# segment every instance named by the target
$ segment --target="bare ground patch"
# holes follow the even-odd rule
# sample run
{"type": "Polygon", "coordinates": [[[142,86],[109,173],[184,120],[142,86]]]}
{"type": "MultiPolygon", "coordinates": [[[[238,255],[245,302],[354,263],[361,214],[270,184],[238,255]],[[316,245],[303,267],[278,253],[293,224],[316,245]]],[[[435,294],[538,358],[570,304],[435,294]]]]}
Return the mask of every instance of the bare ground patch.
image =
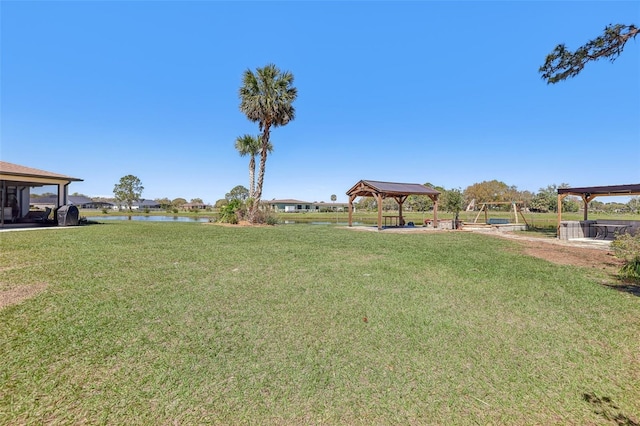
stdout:
{"type": "Polygon", "coordinates": [[[583,267],[598,273],[601,280],[602,285],[618,291],[640,297],[640,281],[629,278],[620,277],[620,270],[624,262],[616,257],[609,246],[586,244],[575,242],[524,236],[511,233],[500,233],[499,237],[517,240],[521,246],[523,254],[543,259],[556,264],[583,267]]]}
{"type": "Polygon", "coordinates": [[[47,283],[40,283],[36,284],[15,286],[14,288],[0,290],[0,309],[20,303],[25,300],[29,299],[36,296],[45,290],[48,285],[47,283]]]}

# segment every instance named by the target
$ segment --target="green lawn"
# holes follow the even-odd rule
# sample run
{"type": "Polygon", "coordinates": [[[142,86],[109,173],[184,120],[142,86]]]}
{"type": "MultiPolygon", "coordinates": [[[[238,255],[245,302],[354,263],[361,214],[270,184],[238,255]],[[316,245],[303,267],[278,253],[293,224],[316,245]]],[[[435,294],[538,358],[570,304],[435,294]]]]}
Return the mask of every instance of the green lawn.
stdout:
{"type": "Polygon", "coordinates": [[[242,228],[193,223],[111,222],[99,225],[0,234],[0,291],[33,286],[45,289],[35,297],[0,310],[0,424],[538,424],[639,424],[640,412],[640,298],[601,285],[609,278],[598,270],[559,266],[520,254],[515,243],[482,235],[452,232],[409,234],[362,232],[328,226],[306,225],[242,228]]]}

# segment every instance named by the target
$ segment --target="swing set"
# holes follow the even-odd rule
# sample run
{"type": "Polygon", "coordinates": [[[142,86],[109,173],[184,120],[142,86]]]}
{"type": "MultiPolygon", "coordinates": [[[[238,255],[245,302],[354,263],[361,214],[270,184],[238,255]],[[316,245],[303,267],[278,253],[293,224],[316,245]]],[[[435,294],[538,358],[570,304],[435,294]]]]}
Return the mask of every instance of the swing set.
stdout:
{"type": "MultiPolygon", "coordinates": [[[[477,224],[482,213],[484,212],[484,223],[489,225],[508,224],[510,219],[496,218],[489,218],[488,207],[496,205],[505,205],[509,204],[512,206],[509,213],[513,213],[514,224],[518,224],[519,222],[518,216],[520,216],[526,225],[529,225],[520,207],[525,204],[521,202],[486,202],[481,204],[481,206],[472,224],[477,224]]],[[[466,209],[466,211],[473,211],[475,204],[475,200],[473,200],[466,209]]]]}

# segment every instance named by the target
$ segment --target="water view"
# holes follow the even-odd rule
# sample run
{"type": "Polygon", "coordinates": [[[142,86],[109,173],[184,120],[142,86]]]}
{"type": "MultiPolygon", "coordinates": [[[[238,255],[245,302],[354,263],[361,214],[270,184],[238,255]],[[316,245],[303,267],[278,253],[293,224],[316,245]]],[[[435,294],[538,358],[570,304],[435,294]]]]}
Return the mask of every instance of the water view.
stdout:
{"type": "MultiPolygon", "coordinates": [[[[205,223],[216,219],[213,217],[197,217],[175,216],[140,215],[111,215],[107,216],[97,216],[89,218],[90,220],[99,222],[105,220],[121,220],[144,221],[169,222],[194,222],[205,223]]],[[[334,225],[347,226],[349,222],[317,221],[312,220],[308,221],[302,220],[285,220],[280,222],[280,224],[301,224],[324,225],[334,225]]],[[[360,225],[364,222],[354,221],[352,225],[360,225]]]]}
{"type": "Polygon", "coordinates": [[[174,216],[158,216],[148,215],[150,216],[142,215],[119,215],[117,216],[103,216],[91,218],[89,219],[97,221],[108,220],[123,220],[146,221],[169,222],[209,222],[209,217],[196,217],[174,216]]]}

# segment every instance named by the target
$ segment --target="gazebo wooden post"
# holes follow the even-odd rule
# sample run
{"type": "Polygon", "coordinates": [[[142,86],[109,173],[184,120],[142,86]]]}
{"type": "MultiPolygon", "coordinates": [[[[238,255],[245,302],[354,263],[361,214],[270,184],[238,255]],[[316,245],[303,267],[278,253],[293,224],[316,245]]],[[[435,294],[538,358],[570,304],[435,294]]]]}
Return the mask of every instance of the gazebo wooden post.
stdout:
{"type": "Polygon", "coordinates": [[[433,210],[434,212],[433,227],[436,228],[438,227],[438,221],[437,217],[438,207],[438,197],[436,196],[434,200],[434,205],[433,210]]]}
{"type": "Polygon", "coordinates": [[[348,226],[351,227],[352,227],[353,207],[353,201],[354,201],[356,197],[355,195],[351,195],[349,196],[348,211],[348,226]]]}
{"type": "Polygon", "coordinates": [[[382,230],[382,194],[380,193],[376,193],[375,196],[377,201],[378,209],[378,230],[382,230]]]}
{"type": "Polygon", "coordinates": [[[399,220],[398,225],[400,226],[404,226],[403,211],[403,204],[407,197],[408,196],[401,196],[396,198],[396,203],[397,201],[399,208],[399,220]]]}
{"type": "Polygon", "coordinates": [[[558,194],[557,203],[557,210],[558,214],[557,221],[557,238],[560,238],[560,228],[562,216],[562,201],[566,195],[558,194]]]}

